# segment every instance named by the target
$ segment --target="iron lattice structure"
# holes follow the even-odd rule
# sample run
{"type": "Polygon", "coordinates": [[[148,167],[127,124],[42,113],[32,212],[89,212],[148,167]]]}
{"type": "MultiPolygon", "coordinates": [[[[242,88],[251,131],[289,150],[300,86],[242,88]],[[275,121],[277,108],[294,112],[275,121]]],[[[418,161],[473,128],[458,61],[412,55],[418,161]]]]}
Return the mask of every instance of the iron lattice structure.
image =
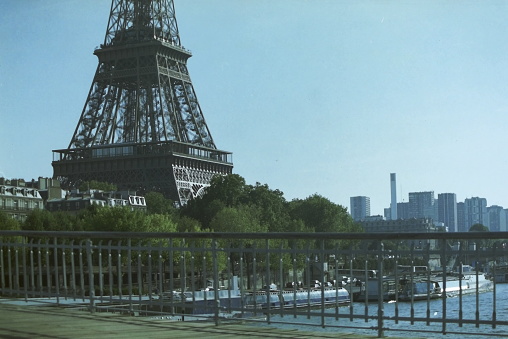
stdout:
{"type": "Polygon", "coordinates": [[[94,52],[99,62],[82,114],[67,149],[55,150],[53,161],[54,177],[59,179],[64,187],[74,187],[82,181],[93,180],[115,183],[121,189],[132,189],[144,191],[159,191],[181,204],[185,204],[189,199],[201,195],[214,175],[223,175],[232,173],[232,153],[217,149],[206,123],[187,69],[187,59],[193,55],[181,46],[173,0],[113,0],[104,42],[94,52]]]}

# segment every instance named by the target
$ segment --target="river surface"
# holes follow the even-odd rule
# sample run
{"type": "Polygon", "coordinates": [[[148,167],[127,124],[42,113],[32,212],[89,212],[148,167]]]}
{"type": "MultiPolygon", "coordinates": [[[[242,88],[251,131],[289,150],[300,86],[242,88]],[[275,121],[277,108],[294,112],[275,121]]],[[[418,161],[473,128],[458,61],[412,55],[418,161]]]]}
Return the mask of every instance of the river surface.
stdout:
{"type": "MultiPolygon", "coordinates": [[[[465,323],[461,326],[456,323],[446,323],[445,331],[447,335],[443,335],[443,325],[440,321],[443,317],[443,299],[432,300],[428,303],[424,301],[414,301],[414,317],[426,318],[429,313],[430,325],[425,320],[412,323],[408,321],[401,321],[397,323],[393,320],[383,320],[384,335],[390,337],[433,338],[465,338],[473,338],[508,337],[508,284],[496,284],[496,320],[507,324],[498,324],[495,329],[489,324],[479,324],[479,328],[473,323],[465,323]]],[[[325,328],[321,327],[322,317],[318,316],[314,317],[300,316],[295,317],[291,315],[283,316],[274,315],[269,319],[273,322],[269,325],[261,324],[257,326],[273,326],[286,329],[298,329],[304,331],[323,332],[345,332],[372,335],[377,335],[377,328],[378,320],[374,318],[368,320],[343,318],[324,317],[325,328]]],[[[494,312],[494,292],[487,292],[477,295],[470,295],[462,296],[462,319],[475,321],[478,308],[480,321],[492,321],[494,312]]],[[[394,317],[398,306],[399,317],[411,317],[411,304],[408,302],[390,303],[383,303],[384,316],[389,317],[394,317]]],[[[459,297],[446,298],[446,318],[458,320],[461,304],[459,297]]],[[[353,314],[364,315],[366,311],[365,303],[355,303],[353,305],[353,314]]],[[[375,317],[378,313],[377,303],[368,303],[367,314],[375,317]]],[[[339,314],[350,314],[350,307],[340,307],[339,314]]],[[[336,309],[327,309],[325,313],[334,314],[336,309]]]]}

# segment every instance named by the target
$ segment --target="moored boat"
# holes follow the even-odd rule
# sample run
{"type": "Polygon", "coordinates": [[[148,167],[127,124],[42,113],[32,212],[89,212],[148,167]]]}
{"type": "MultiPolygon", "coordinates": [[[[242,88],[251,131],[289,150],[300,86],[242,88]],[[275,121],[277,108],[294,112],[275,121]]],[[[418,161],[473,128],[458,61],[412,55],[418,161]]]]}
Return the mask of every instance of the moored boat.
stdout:
{"type": "Polygon", "coordinates": [[[462,295],[487,292],[493,290],[493,282],[486,278],[485,274],[480,272],[468,272],[462,274],[456,273],[452,273],[445,275],[440,274],[427,279],[416,279],[412,281],[407,279],[401,285],[401,291],[398,296],[398,300],[403,301],[435,299],[443,296],[443,294],[447,297],[453,297],[458,295],[462,295]]]}
{"type": "Polygon", "coordinates": [[[350,303],[350,299],[349,292],[345,289],[341,287],[323,287],[319,288],[305,288],[291,289],[251,292],[247,293],[244,298],[244,304],[247,309],[270,309],[293,308],[316,307],[324,306],[326,307],[346,305],[350,303]]]}

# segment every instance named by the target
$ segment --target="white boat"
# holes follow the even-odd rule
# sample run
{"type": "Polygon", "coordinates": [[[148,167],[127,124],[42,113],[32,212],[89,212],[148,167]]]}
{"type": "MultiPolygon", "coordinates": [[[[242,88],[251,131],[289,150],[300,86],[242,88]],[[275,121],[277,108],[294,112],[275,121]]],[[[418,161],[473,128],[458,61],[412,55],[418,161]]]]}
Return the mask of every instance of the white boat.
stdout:
{"type": "Polygon", "coordinates": [[[481,293],[493,290],[493,282],[486,278],[485,274],[481,272],[467,272],[462,274],[456,273],[450,273],[445,276],[442,274],[433,276],[428,279],[407,279],[401,283],[402,288],[398,296],[398,300],[403,301],[435,299],[443,296],[444,293],[446,297],[451,297],[476,293],[481,293]]]}

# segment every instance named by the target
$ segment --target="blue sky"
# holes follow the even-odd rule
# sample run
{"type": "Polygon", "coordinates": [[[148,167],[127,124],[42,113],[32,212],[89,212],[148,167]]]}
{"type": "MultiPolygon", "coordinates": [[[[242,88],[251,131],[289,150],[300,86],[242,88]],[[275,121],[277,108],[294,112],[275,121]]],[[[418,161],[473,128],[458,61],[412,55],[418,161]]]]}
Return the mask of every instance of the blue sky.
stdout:
{"type": "MultiPolygon", "coordinates": [[[[390,202],[390,172],[397,173],[398,201],[407,201],[408,192],[456,193],[458,202],[473,196],[485,197],[489,205],[508,206],[506,178],[508,134],[508,2],[487,0],[466,1],[308,0],[174,0],[182,44],[194,53],[188,64],[191,77],[207,122],[218,148],[234,152],[234,170],[252,184],[259,182],[284,192],[286,199],[301,198],[317,193],[349,208],[349,196],[370,196],[372,214],[381,214],[390,202]]],[[[5,0],[0,3],[0,176],[28,179],[52,175],[52,150],[67,147],[84,105],[98,63],[93,51],[104,39],[110,4],[104,0],[5,0]]]]}

